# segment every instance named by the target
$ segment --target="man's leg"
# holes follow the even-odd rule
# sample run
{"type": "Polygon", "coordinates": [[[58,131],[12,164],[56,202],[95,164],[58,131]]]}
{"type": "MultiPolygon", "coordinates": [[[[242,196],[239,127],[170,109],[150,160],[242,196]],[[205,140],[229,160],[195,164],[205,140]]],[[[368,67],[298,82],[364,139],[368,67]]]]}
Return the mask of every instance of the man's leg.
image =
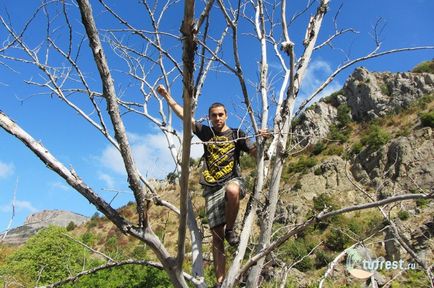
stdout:
{"type": "Polygon", "coordinates": [[[226,230],[233,230],[239,208],[240,200],[240,187],[238,183],[234,181],[229,183],[226,187],[226,205],[225,210],[226,226],[226,230]]]}
{"type": "Polygon", "coordinates": [[[222,283],[224,279],[225,271],[225,263],[224,240],[224,224],[222,224],[211,229],[212,234],[213,246],[213,253],[215,273],[216,277],[217,283],[222,283]]]}

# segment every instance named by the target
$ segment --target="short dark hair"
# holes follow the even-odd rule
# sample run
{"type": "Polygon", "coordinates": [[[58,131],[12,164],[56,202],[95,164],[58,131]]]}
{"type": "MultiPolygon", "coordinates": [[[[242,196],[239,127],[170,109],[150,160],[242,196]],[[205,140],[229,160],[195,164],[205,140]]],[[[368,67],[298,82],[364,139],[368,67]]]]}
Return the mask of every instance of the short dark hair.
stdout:
{"type": "Polygon", "coordinates": [[[208,111],[208,115],[210,115],[211,109],[218,107],[223,107],[224,109],[225,114],[227,114],[227,113],[225,105],[219,102],[214,102],[216,103],[211,104],[208,111]]]}

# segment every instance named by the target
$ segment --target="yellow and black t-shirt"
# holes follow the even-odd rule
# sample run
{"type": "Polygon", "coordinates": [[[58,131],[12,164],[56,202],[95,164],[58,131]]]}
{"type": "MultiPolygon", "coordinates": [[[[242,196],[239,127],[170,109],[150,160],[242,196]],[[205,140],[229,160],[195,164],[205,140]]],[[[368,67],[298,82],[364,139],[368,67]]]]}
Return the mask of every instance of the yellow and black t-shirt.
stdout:
{"type": "Polygon", "coordinates": [[[201,175],[200,183],[209,186],[223,185],[227,181],[233,178],[240,176],[239,167],[239,162],[240,152],[243,151],[247,152],[254,147],[249,140],[245,138],[245,133],[238,129],[229,129],[223,132],[215,132],[212,128],[195,122],[195,133],[201,141],[205,142],[204,145],[204,157],[205,163],[201,175]]]}

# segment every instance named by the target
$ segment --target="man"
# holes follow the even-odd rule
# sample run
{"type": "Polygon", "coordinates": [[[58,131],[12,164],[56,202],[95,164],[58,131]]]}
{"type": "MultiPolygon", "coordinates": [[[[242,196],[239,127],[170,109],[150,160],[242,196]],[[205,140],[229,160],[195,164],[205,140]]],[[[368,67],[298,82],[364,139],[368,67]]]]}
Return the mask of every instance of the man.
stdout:
{"type": "MultiPolygon", "coordinates": [[[[209,117],[212,127],[201,124],[192,119],[193,132],[204,144],[204,152],[205,164],[202,170],[200,182],[204,188],[203,194],[205,198],[208,221],[212,234],[214,263],[217,282],[216,288],[220,286],[224,279],[225,267],[224,238],[232,246],[239,244],[239,239],[234,230],[234,226],[239,208],[240,199],[244,197],[245,193],[239,169],[239,159],[241,151],[247,152],[256,158],[256,149],[245,136],[243,131],[229,128],[226,124],[228,117],[227,112],[224,105],[220,103],[214,103],[209,108],[209,117]]],[[[162,85],[158,85],[157,91],[167,102],[177,116],[183,119],[183,109],[170,95],[162,85]]],[[[261,135],[267,137],[268,133],[265,131],[260,131],[261,135]]]]}

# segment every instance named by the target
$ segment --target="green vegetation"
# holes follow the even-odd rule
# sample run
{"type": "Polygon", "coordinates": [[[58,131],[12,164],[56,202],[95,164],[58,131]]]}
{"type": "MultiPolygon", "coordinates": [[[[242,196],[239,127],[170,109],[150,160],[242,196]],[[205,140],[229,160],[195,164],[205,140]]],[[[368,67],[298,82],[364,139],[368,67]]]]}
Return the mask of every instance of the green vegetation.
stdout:
{"type": "Polygon", "coordinates": [[[167,174],[166,179],[170,184],[175,184],[176,182],[176,180],[179,176],[177,172],[171,172],[167,174]]]}
{"type": "Polygon", "coordinates": [[[434,110],[429,112],[423,113],[421,113],[419,117],[420,117],[420,120],[423,127],[429,127],[434,128],[434,110]]]}
{"type": "MultiPolygon", "coordinates": [[[[2,253],[5,248],[0,247],[1,255],[8,255],[0,259],[0,285],[6,287],[8,282],[13,280],[17,287],[32,287],[50,284],[65,279],[82,271],[99,266],[105,262],[91,258],[89,250],[65,236],[67,232],[65,228],[51,226],[41,230],[13,253],[2,253]]],[[[128,265],[104,270],[91,275],[85,276],[72,284],[65,285],[61,287],[150,287],[171,287],[170,282],[165,271],[140,265],[128,265]]],[[[118,250],[119,237],[111,236],[105,244],[105,250],[118,250]]],[[[146,247],[143,245],[135,247],[132,254],[142,260],[146,255],[146,247]]],[[[94,241],[95,236],[87,231],[81,238],[88,243],[94,241]]],[[[122,255],[118,252],[118,259],[122,259],[122,255]]]]}
{"type": "Polygon", "coordinates": [[[390,93],[388,86],[384,83],[380,85],[380,89],[382,94],[385,95],[389,96],[391,95],[391,91],[390,93]]]}
{"type": "Polygon", "coordinates": [[[416,200],[416,205],[421,208],[426,208],[428,206],[429,202],[429,200],[425,198],[421,198],[416,200]]]}
{"type": "Polygon", "coordinates": [[[327,146],[324,142],[319,142],[315,144],[312,150],[312,154],[314,155],[318,155],[322,153],[321,152],[325,150],[327,146]]]}
{"type": "Polygon", "coordinates": [[[318,269],[328,265],[331,261],[332,262],[335,257],[334,253],[324,250],[320,249],[315,252],[315,268],[317,268],[318,269]]]}
{"type": "Polygon", "coordinates": [[[366,135],[364,135],[361,139],[361,143],[366,146],[367,146],[372,149],[377,149],[384,145],[385,144],[390,140],[390,134],[382,128],[378,125],[378,124],[375,123],[371,124],[366,135]]]}
{"type": "Polygon", "coordinates": [[[351,112],[351,108],[346,104],[342,104],[337,107],[337,115],[338,127],[340,128],[347,127],[352,121],[351,112]]]}
{"type": "Polygon", "coordinates": [[[415,66],[411,72],[416,73],[429,73],[434,74],[434,59],[430,61],[426,61],[419,64],[415,66]]]}
{"type": "Polygon", "coordinates": [[[280,250],[283,256],[284,260],[288,263],[293,263],[300,260],[294,267],[300,271],[305,272],[314,268],[314,261],[312,257],[304,257],[315,247],[315,243],[310,241],[305,241],[307,240],[303,238],[299,238],[294,240],[292,239],[285,243],[280,250]]]}
{"type": "Polygon", "coordinates": [[[120,287],[124,288],[136,288],[140,287],[147,288],[162,288],[171,287],[171,283],[165,272],[165,271],[155,268],[137,265],[126,265],[124,266],[102,270],[92,275],[82,277],[79,281],[72,283],[74,284],[65,285],[65,287],[74,287],[82,288],[93,287],[116,288],[120,287]]]}
{"type": "Polygon", "coordinates": [[[398,217],[399,219],[404,221],[407,220],[410,216],[409,212],[404,210],[400,210],[398,213],[398,217]]]}
{"type": "Polygon", "coordinates": [[[4,266],[0,267],[0,275],[5,277],[12,276],[25,286],[35,286],[38,278],[39,280],[38,285],[42,285],[52,283],[58,281],[78,272],[91,263],[89,254],[85,248],[65,236],[66,228],[50,227],[42,230],[28,240],[25,245],[7,258],[4,266]]]}
{"type": "Polygon", "coordinates": [[[343,89],[342,89],[335,92],[334,92],[328,96],[323,98],[325,103],[330,104],[334,106],[337,106],[337,96],[340,95],[344,95],[344,93],[343,89]]]}
{"type": "MultiPolygon", "coordinates": [[[[329,138],[333,141],[336,141],[340,143],[344,143],[347,142],[350,136],[352,130],[350,126],[348,125],[352,122],[351,113],[350,115],[351,110],[349,106],[346,104],[342,104],[337,107],[337,117],[336,119],[337,123],[333,125],[330,126],[330,129],[328,137],[329,138]]],[[[336,153],[331,153],[334,154],[336,153]]]]}
{"type": "Polygon", "coordinates": [[[243,170],[246,169],[252,169],[256,167],[256,159],[247,154],[243,154],[240,158],[240,165],[243,170]]]}
{"type": "Polygon", "coordinates": [[[348,247],[351,242],[351,239],[347,233],[346,233],[342,230],[338,228],[332,228],[327,231],[325,238],[326,238],[325,243],[326,247],[333,251],[341,251],[348,247]]]}
{"type": "Polygon", "coordinates": [[[358,141],[354,143],[353,144],[351,148],[351,154],[355,155],[359,154],[362,150],[363,148],[363,144],[359,141],[358,141]]]}
{"type": "Polygon", "coordinates": [[[293,162],[288,164],[288,173],[306,173],[308,169],[314,167],[317,163],[316,159],[312,157],[307,157],[301,156],[298,160],[297,162],[293,162]]]}
{"type": "Polygon", "coordinates": [[[406,271],[406,275],[405,279],[398,279],[393,281],[391,287],[392,288],[404,288],[425,287],[430,287],[429,278],[426,276],[425,271],[421,270],[416,270],[410,269],[406,271]]]}
{"type": "MultiPolygon", "coordinates": [[[[412,103],[411,107],[414,107],[421,110],[426,109],[429,103],[432,103],[430,102],[434,101],[434,93],[433,93],[422,96],[418,99],[413,103],[412,103]]],[[[410,110],[411,112],[411,109],[410,110]]]]}
{"type": "Polygon", "coordinates": [[[71,223],[70,221],[66,228],[67,231],[71,231],[75,229],[76,228],[76,224],[75,223],[71,221],[71,223]]]}
{"type": "Polygon", "coordinates": [[[333,141],[338,141],[336,142],[344,143],[348,141],[350,134],[351,131],[348,129],[343,128],[339,128],[338,125],[331,125],[328,137],[329,138],[333,141]]]}
{"type": "Polygon", "coordinates": [[[317,212],[319,212],[327,208],[330,210],[334,210],[337,209],[337,205],[338,206],[331,196],[324,193],[318,196],[313,198],[313,209],[317,212]]]}
{"type": "Polygon", "coordinates": [[[328,146],[324,154],[327,155],[343,155],[344,151],[344,149],[343,145],[340,145],[336,143],[333,143],[328,146]]]}

